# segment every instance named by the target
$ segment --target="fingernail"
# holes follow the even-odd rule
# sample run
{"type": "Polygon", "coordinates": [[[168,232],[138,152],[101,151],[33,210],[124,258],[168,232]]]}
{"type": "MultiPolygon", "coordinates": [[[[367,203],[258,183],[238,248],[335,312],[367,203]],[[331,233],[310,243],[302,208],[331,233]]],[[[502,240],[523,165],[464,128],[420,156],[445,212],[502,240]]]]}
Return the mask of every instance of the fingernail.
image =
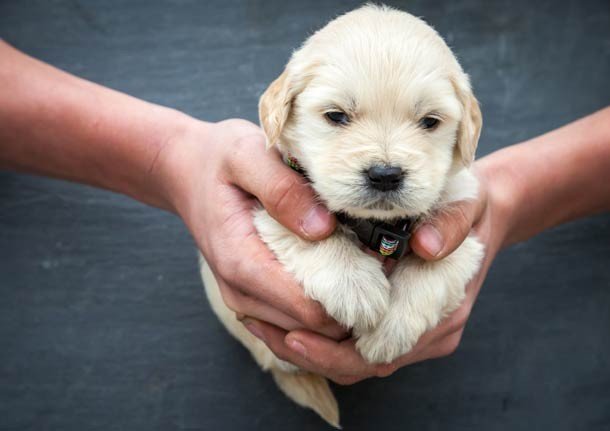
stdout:
{"type": "Polygon", "coordinates": [[[330,223],[330,214],[322,205],[317,205],[310,209],[310,210],[302,221],[301,226],[302,229],[307,236],[316,237],[326,232],[330,223]]]}
{"type": "Polygon", "coordinates": [[[417,232],[421,244],[425,250],[433,256],[437,256],[441,251],[443,247],[443,240],[439,232],[433,225],[429,224],[425,224],[419,228],[417,232]]]}
{"type": "Polygon", "coordinates": [[[246,319],[242,322],[248,331],[257,338],[263,341],[265,341],[264,335],[263,335],[262,331],[258,328],[254,322],[248,319],[246,319]]]}
{"type": "Polygon", "coordinates": [[[288,342],[289,348],[290,348],[294,351],[300,355],[305,358],[307,357],[307,351],[304,345],[300,342],[296,340],[291,340],[288,342]]]}

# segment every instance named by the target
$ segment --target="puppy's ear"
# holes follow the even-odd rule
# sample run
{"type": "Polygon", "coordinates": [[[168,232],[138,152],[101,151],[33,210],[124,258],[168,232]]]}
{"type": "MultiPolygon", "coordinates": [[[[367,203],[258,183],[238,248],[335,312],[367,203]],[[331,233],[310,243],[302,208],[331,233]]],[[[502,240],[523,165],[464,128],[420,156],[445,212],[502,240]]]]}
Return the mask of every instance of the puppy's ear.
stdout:
{"type": "Polygon", "coordinates": [[[482,126],[482,116],[478,101],[474,96],[467,75],[463,74],[460,78],[452,80],[454,87],[462,105],[463,112],[462,119],[458,127],[456,147],[459,159],[464,166],[468,167],[474,159],[475,153],[480,135],[482,126]]]}
{"type": "Polygon", "coordinates": [[[260,122],[267,139],[267,148],[277,144],[283,128],[289,116],[292,103],[292,98],[289,93],[288,74],[287,68],[266,90],[262,95],[259,101],[259,116],[260,122]]]}
{"type": "Polygon", "coordinates": [[[297,51],[283,72],[266,90],[262,95],[259,101],[259,117],[261,125],[267,137],[267,146],[270,147],[278,144],[281,135],[284,127],[289,118],[294,100],[305,87],[311,75],[311,67],[306,67],[298,52],[297,51]]]}

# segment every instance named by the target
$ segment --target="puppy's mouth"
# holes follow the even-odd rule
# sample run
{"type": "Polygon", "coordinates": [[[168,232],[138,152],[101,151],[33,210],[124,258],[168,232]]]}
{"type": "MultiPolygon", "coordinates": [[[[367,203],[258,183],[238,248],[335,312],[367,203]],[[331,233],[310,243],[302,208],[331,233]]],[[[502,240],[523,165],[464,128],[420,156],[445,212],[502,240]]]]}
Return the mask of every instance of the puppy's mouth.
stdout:
{"type": "MultiPolygon", "coordinates": [[[[342,187],[335,187],[326,194],[318,190],[319,195],[331,211],[338,212],[343,212],[355,218],[369,218],[381,220],[388,220],[416,216],[422,213],[420,206],[415,198],[415,190],[405,184],[396,190],[388,191],[380,191],[372,188],[365,182],[356,183],[338,182],[342,187]],[[341,189],[341,193],[335,192],[341,189]]],[[[313,189],[318,189],[315,184],[313,189]]]]}
{"type": "Polygon", "coordinates": [[[367,193],[367,196],[355,205],[350,205],[342,210],[353,217],[362,218],[370,218],[382,220],[390,220],[398,218],[415,216],[420,211],[413,211],[413,209],[405,206],[404,197],[401,193],[395,192],[389,193],[367,193]]]}
{"type": "Polygon", "coordinates": [[[392,202],[386,199],[382,199],[375,202],[364,205],[364,209],[370,210],[385,211],[392,211],[396,209],[396,205],[392,202]]]}

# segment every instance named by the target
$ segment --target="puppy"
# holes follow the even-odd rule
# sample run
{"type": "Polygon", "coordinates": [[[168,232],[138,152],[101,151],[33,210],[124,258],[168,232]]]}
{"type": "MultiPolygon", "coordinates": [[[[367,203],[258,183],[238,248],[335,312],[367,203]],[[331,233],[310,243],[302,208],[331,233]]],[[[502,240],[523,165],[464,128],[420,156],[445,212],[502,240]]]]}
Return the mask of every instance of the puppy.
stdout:
{"type": "MultiPolygon", "coordinates": [[[[467,77],[449,48],[435,31],[420,19],[406,13],[383,6],[368,5],[337,18],[313,35],[292,56],[283,73],[262,95],[259,107],[260,120],[270,146],[276,146],[287,161],[303,169],[319,197],[330,210],[351,221],[366,220],[372,224],[383,222],[393,225],[397,220],[421,220],[450,202],[477,197],[477,181],[468,169],[473,159],[482,123],[481,114],[467,77]]],[[[360,241],[350,223],[340,223],[332,236],[320,242],[305,242],[278,223],[261,208],[254,212],[255,225],[261,237],[288,271],[301,283],[306,294],[321,303],[330,316],[353,331],[359,352],[370,363],[387,363],[408,352],[424,332],[436,326],[441,319],[460,305],[466,284],[478,270],[484,247],[472,235],[451,255],[439,262],[426,262],[411,253],[401,257],[391,275],[386,276],[379,260],[362,251],[360,241]]],[[[216,282],[204,261],[202,273],[208,296],[213,308],[230,332],[246,346],[264,369],[270,369],[281,389],[299,404],[312,408],[333,425],[338,426],[339,415],[336,401],[323,377],[302,372],[275,357],[267,347],[243,328],[221,299],[216,282]]],[[[391,235],[375,245],[382,254],[391,254],[396,246],[391,235]]]]}

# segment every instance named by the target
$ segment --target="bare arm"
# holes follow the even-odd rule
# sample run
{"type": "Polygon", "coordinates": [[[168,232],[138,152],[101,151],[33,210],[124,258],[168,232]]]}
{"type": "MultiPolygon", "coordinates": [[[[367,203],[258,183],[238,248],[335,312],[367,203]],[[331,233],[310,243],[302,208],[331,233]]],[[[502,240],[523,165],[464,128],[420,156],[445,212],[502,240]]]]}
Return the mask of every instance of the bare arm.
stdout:
{"type": "Polygon", "coordinates": [[[51,176],[84,183],[124,193],[150,204],[172,210],[161,176],[156,173],[156,161],[170,137],[177,135],[187,122],[187,117],[173,110],[149,103],[80,79],[23,54],[0,40],[0,56],[2,63],[0,70],[0,86],[2,93],[0,100],[0,168],[51,176]]]}
{"type": "Polygon", "coordinates": [[[306,239],[320,239],[330,234],[334,227],[334,218],[316,202],[312,191],[300,176],[284,166],[277,153],[265,151],[264,137],[257,125],[241,120],[229,120],[215,124],[202,122],[174,110],[149,103],[78,78],[25,55],[0,40],[0,168],[55,177],[89,184],[129,195],[143,202],[175,212],[183,219],[218,277],[224,299],[236,313],[247,314],[288,329],[306,327],[330,335],[341,335],[344,331],[324,313],[319,304],[305,297],[299,285],[287,274],[255,233],[250,212],[258,200],[285,226],[306,239]]]}
{"type": "Polygon", "coordinates": [[[589,116],[521,144],[509,147],[488,156],[480,161],[479,168],[490,185],[497,188],[496,195],[510,213],[504,245],[510,244],[525,240],[549,228],[574,219],[610,210],[610,106],[589,116]]]}

